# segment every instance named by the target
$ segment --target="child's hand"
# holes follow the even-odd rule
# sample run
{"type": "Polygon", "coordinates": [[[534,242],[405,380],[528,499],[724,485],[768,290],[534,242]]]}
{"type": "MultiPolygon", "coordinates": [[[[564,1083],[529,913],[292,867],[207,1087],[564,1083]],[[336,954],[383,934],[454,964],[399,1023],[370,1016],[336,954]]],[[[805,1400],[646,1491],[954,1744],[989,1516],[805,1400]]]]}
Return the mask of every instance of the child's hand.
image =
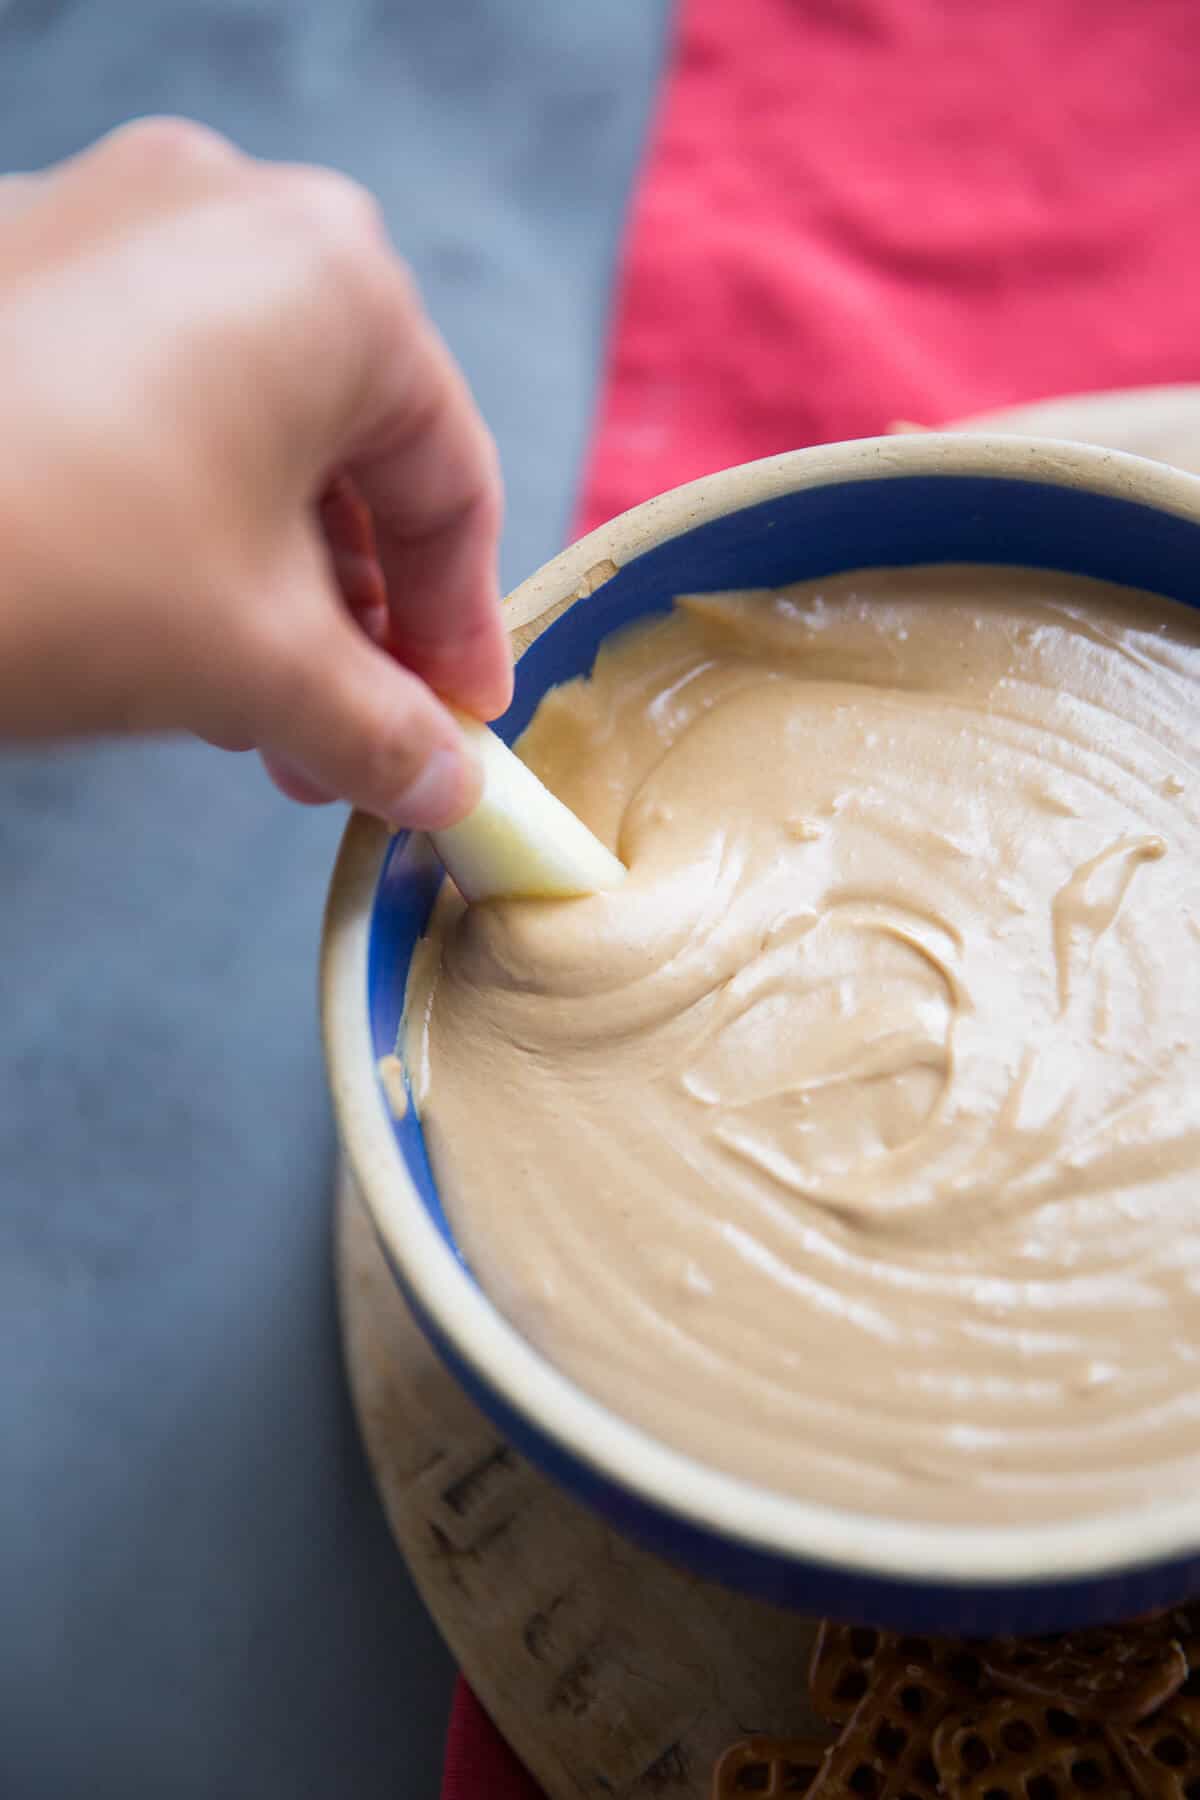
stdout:
{"type": "Polygon", "coordinates": [[[427,687],[488,718],[508,704],[512,672],[498,604],[494,557],[501,501],[494,449],[459,373],[431,326],[364,190],[332,172],[256,163],[197,125],[150,120],[121,130],[82,156],[41,175],[0,181],[0,736],[185,728],[228,748],[259,747],[278,783],[297,798],[343,797],[398,824],[444,825],[470,807],[478,781],[453,721],[427,687]],[[358,495],[374,516],[377,558],[358,495]]]}

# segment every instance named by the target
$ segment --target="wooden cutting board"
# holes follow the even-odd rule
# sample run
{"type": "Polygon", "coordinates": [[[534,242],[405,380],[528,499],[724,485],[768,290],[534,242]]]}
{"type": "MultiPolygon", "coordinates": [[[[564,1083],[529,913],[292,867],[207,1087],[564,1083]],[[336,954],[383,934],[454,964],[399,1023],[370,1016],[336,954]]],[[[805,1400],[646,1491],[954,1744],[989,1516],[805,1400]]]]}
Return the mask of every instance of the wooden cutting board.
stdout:
{"type": "Polygon", "coordinates": [[[955,423],[950,429],[1064,438],[1140,454],[1200,475],[1200,385],[1176,385],[1065,397],[975,416],[955,423]]]}
{"type": "MultiPolygon", "coordinates": [[[[558,1490],[508,1448],[441,1366],[405,1310],[351,1182],[343,1175],[338,1198],[337,1256],[344,1342],[353,1396],[374,1474],[397,1544],[453,1653],[490,1715],[553,1800],[706,1800],[714,1759],[728,1743],[753,1732],[800,1734],[816,1726],[806,1705],[804,1677],[814,1622],[705,1584],[631,1546],[558,1490]]],[[[1200,385],[1063,399],[965,421],[961,428],[1069,437],[1148,455],[1200,474],[1200,385]]]]}

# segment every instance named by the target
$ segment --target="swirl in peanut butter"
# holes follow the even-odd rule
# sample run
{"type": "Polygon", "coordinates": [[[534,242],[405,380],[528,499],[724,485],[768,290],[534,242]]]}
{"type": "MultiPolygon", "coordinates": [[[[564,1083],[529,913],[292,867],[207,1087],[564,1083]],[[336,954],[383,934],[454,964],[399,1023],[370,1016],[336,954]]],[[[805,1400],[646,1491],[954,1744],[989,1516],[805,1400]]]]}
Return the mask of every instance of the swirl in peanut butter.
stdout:
{"type": "Polygon", "coordinates": [[[942,567],[860,572],[777,592],[697,597],[605,644],[592,675],[546,696],[521,746],[528,762],[629,864],[622,890],[574,902],[463,904],[443,893],[407,1002],[406,1054],[440,1190],[459,1241],[486,1291],[527,1337],[586,1390],[669,1444],[777,1490],[880,1515],[974,1523],[1048,1520],[1107,1510],[1200,1477],[1200,619],[1153,596],[1045,571],[942,567]]]}

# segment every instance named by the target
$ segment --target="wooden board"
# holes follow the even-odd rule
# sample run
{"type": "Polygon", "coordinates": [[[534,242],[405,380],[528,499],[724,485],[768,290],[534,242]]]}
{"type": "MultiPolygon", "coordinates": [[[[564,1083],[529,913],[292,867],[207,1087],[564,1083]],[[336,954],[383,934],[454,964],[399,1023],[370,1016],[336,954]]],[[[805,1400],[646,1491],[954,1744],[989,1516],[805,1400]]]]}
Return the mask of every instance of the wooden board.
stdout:
{"type": "Polygon", "coordinates": [[[1066,438],[1139,454],[1200,474],[1200,385],[1179,385],[1058,398],[977,416],[949,428],[956,429],[1066,438]]]}
{"type": "MultiPolygon", "coordinates": [[[[344,1177],[339,1197],[337,1252],[345,1348],[355,1404],[390,1526],[431,1612],[466,1675],[499,1728],[554,1800],[706,1800],[713,1761],[725,1745],[750,1732],[802,1734],[816,1725],[806,1707],[804,1675],[814,1624],[703,1583],[632,1547],[549,1483],[506,1446],[440,1365],[405,1311],[358,1198],[344,1177]]],[[[1077,438],[1150,455],[1200,474],[1200,386],[1060,400],[965,422],[964,427],[1077,438]]]]}

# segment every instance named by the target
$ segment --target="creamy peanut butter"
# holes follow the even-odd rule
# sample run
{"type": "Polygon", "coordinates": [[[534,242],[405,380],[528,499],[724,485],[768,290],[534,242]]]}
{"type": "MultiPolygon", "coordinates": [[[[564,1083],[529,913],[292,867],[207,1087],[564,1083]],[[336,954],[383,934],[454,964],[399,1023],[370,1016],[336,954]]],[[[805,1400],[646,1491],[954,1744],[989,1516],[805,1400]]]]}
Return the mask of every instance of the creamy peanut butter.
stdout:
{"type": "Polygon", "coordinates": [[[527,761],[630,865],[622,890],[582,901],[475,906],[444,893],[408,995],[406,1057],[441,1193],[467,1259],[499,1307],[555,1363],[617,1412],[707,1462],[807,1498],[899,1517],[985,1523],[1094,1513],[1200,1476],[1200,619],[1158,598],[1050,572],[942,567],[845,575],[782,592],[683,599],[673,614],[606,643],[592,676],[547,695],[522,745],[527,761]]]}

